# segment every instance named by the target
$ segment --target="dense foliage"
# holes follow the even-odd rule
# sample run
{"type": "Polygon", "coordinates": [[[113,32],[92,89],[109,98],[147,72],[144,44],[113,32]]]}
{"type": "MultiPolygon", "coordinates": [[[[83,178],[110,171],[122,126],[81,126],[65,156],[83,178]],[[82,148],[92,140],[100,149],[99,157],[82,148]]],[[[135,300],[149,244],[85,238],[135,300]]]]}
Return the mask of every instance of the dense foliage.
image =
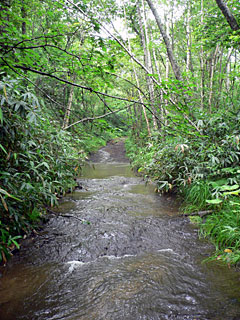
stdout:
{"type": "Polygon", "coordinates": [[[191,213],[205,210],[212,214],[207,217],[197,219],[198,223],[202,223],[201,228],[202,235],[211,237],[217,248],[217,255],[230,262],[236,262],[240,261],[240,253],[239,249],[240,239],[239,235],[240,213],[239,209],[240,203],[239,197],[240,191],[240,168],[239,164],[240,156],[239,136],[238,136],[240,120],[237,114],[219,113],[202,122],[201,129],[201,135],[189,137],[175,136],[168,136],[163,139],[161,135],[157,134],[150,139],[152,140],[147,139],[145,145],[139,147],[134,145],[130,139],[127,144],[128,155],[132,161],[132,165],[148,179],[150,178],[156,182],[159,192],[177,192],[181,197],[183,201],[182,210],[186,213],[191,213]],[[230,255],[228,251],[224,253],[226,246],[230,251],[230,255]]]}
{"type": "Polygon", "coordinates": [[[143,130],[139,136],[133,133],[127,142],[127,150],[133,166],[147,178],[156,181],[159,192],[177,192],[183,201],[182,209],[185,214],[189,214],[191,221],[197,222],[200,227],[200,235],[211,239],[216,246],[216,254],[212,257],[231,263],[236,263],[240,261],[240,202],[239,198],[240,187],[239,106],[239,9],[239,3],[233,1],[228,3],[236,18],[237,28],[234,32],[218,10],[214,1],[208,3],[206,9],[203,1],[195,2],[187,1],[184,19],[179,19],[169,34],[173,42],[177,59],[183,63],[181,86],[173,75],[166,74],[166,78],[162,80],[162,97],[159,114],[161,120],[150,136],[143,130]],[[181,50],[184,32],[186,36],[185,52],[181,50]],[[177,29],[182,30],[180,35],[175,33],[177,29]],[[192,37],[192,43],[188,41],[190,33],[192,37]]]}
{"type": "Polygon", "coordinates": [[[0,248],[1,258],[5,260],[9,253],[8,247],[13,248],[21,234],[29,232],[45,211],[43,205],[49,205],[54,206],[57,202],[57,197],[75,186],[75,182],[74,178],[79,172],[84,159],[86,155],[83,151],[85,141],[62,130],[58,123],[47,117],[44,108],[33,93],[20,85],[20,81],[7,78],[0,82],[1,98],[1,108],[2,106],[0,133],[1,140],[0,149],[1,186],[0,193],[0,209],[2,213],[0,222],[1,238],[0,248]]]}

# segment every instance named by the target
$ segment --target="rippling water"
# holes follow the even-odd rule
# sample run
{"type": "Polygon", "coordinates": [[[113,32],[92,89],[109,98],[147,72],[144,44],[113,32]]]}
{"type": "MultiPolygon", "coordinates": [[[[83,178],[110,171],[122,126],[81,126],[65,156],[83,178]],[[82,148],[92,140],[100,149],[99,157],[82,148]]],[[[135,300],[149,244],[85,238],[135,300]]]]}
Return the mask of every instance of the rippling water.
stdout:
{"type": "Polygon", "coordinates": [[[80,181],[82,189],[68,195],[37,237],[26,240],[20,253],[13,258],[0,280],[0,320],[24,319],[49,320],[57,319],[80,320],[155,320],[159,319],[234,320],[240,319],[240,273],[216,262],[202,264],[202,260],[212,252],[213,248],[208,242],[198,239],[197,230],[184,218],[178,216],[177,206],[173,199],[155,194],[153,185],[146,185],[142,179],[134,176],[127,163],[108,163],[110,156],[103,149],[100,153],[102,162],[86,168],[80,181]]]}

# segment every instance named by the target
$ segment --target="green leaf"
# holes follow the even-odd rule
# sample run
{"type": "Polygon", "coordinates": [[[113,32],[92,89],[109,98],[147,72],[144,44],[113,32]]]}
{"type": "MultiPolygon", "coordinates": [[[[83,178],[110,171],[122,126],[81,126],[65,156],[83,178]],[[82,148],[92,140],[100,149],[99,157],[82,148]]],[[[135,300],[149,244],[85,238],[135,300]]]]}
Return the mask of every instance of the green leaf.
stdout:
{"type": "Polygon", "coordinates": [[[7,152],[4,147],[0,144],[0,147],[7,156],[7,152]]]}
{"type": "Polygon", "coordinates": [[[239,188],[239,186],[240,185],[236,184],[231,186],[227,185],[224,185],[219,188],[220,191],[230,191],[235,190],[239,188]]]}
{"type": "Polygon", "coordinates": [[[35,123],[36,125],[36,117],[35,113],[31,111],[32,112],[29,112],[27,116],[29,123],[35,123]]]}
{"type": "Polygon", "coordinates": [[[45,166],[49,171],[50,169],[50,168],[47,162],[43,162],[41,163],[35,167],[35,169],[40,168],[38,167],[45,166]]]}
{"type": "Polygon", "coordinates": [[[16,200],[21,201],[22,201],[22,200],[10,194],[6,191],[4,189],[0,188],[0,193],[1,193],[16,200]]]}
{"type": "Polygon", "coordinates": [[[16,247],[18,250],[20,247],[20,246],[16,240],[22,238],[21,236],[13,236],[15,237],[10,236],[8,240],[8,244],[9,246],[13,243],[16,247]]]}
{"type": "Polygon", "coordinates": [[[239,195],[240,191],[240,189],[238,189],[238,190],[226,192],[223,193],[224,197],[226,195],[239,195]]]}
{"type": "Polygon", "coordinates": [[[221,179],[219,180],[215,181],[211,181],[208,183],[214,187],[212,188],[216,188],[221,186],[227,183],[227,179],[221,179]]]}
{"type": "Polygon", "coordinates": [[[205,201],[209,204],[218,204],[222,203],[222,200],[220,199],[215,199],[211,200],[207,200],[205,201]]]}

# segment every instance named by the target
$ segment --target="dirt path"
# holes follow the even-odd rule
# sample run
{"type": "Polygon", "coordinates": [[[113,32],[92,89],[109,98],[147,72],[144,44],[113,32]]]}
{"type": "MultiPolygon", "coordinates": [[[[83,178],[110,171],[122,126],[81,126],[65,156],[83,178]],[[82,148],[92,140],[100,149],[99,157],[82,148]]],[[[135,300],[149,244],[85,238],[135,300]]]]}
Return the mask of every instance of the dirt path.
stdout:
{"type": "Polygon", "coordinates": [[[106,146],[100,149],[100,152],[97,152],[91,155],[89,159],[92,162],[118,162],[125,163],[129,162],[129,160],[126,156],[125,145],[124,146],[125,138],[118,138],[120,139],[115,139],[108,142],[106,146]],[[103,156],[106,155],[105,157],[103,156]]]}

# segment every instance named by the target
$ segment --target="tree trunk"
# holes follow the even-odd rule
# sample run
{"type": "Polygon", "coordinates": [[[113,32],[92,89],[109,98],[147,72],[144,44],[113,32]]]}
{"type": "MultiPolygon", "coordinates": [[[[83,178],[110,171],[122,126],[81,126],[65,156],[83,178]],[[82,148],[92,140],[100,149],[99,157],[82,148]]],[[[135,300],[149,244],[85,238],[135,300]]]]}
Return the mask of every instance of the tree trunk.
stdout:
{"type": "MultiPolygon", "coordinates": [[[[233,48],[229,48],[228,50],[227,61],[224,68],[221,72],[221,74],[223,74],[227,73],[226,82],[226,89],[228,85],[227,83],[230,75],[229,71],[226,70],[230,67],[229,66],[230,60],[233,52],[233,48]]],[[[221,75],[221,78],[219,86],[219,90],[220,92],[222,91],[222,87],[224,80],[224,79],[221,75]]],[[[230,82],[229,85],[230,87],[230,82]]]]}
{"type": "Polygon", "coordinates": [[[22,35],[25,35],[26,33],[26,23],[25,19],[27,15],[26,12],[26,6],[24,2],[26,1],[23,0],[22,3],[21,12],[21,16],[23,20],[22,25],[22,35]]]}
{"type": "Polygon", "coordinates": [[[159,15],[151,0],[146,0],[154,16],[161,34],[163,38],[167,51],[168,56],[174,73],[177,80],[182,80],[180,69],[174,57],[172,47],[170,43],[169,39],[165,31],[164,25],[162,23],[159,15]]]}
{"type": "MultiPolygon", "coordinates": [[[[162,81],[162,78],[160,72],[160,71],[157,60],[155,48],[153,46],[152,50],[153,60],[156,72],[158,76],[159,83],[163,82],[162,81]]],[[[161,88],[160,89],[160,108],[159,106],[160,110],[162,124],[164,121],[164,117],[163,100],[163,92],[161,88]]],[[[152,42],[152,37],[151,40],[152,42]]]]}
{"type": "MultiPolygon", "coordinates": [[[[236,82],[236,76],[232,77],[232,82],[230,90],[232,94],[232,101],[234,101],[235,86],[236,82]]],[[[235,50],[234,57],[233,73],[236,74],[236,71],[238,59],[237,54],[237,50],[235,50]]]]}
{"type": "MultiPolygon", "coordinates": [[[[201,100],[200,107],[203,112],[204,106],[204,81],[205,77],[204,68],[204,59],[203,46],[201,42],[200,57],[200,69],[201,75],[200,92],[201,100]]],[[[203,7],[204,3],[202,2],[205,0],[201,0],[201,26],[203,26],[203,7]]]]}
{"type": "Polygon", "coordinates": [[[212,110],[212,105],[213,89],[213,84],[214,72],[216,64],[218,50],[219,48],[219,44],[217,44],[215,51],[212,58],[211,58],[210,75],[209,92],[209,102],[208,100],[209,107],[209,111],[211,114],[212,110]]]}
{"type": "Polygon", "coordinates": [[[216,0],[216,2],[218,6],[222,12],[226,19],[232,30],[236,31],[240,29],[240,28],[235,18],[225,3],[221,0],[216,0]]]}
{"type": "MultiPolygon", "coordinates": [[[[146,110],[143,104],[144,104],[144,101],[141,93],[140,90],[138,90],[139,98],[142,105],[143,112],[146,123],[148,134],[150,136],[151,136],[151,132],[149,122],[147,115],[146,110]]],[[[131,57],[131,61],[133,70],[136,83],[137,83],[137,87],[140,88],[139,78],[138,77],[134,64],[133,58],[131,57]]],[[[128,34],[127,35],[128,47],[128,51],[129,51],[131,56],[132,56],[131,46],[130,41],[128,34]]],[[[126,21],[126,16],[125,7],[124,5],[124,13],[125,19],[126,21]]]]}
{"type": "MultiPolygon", "coordinates": [[[[74,86],[71,86],[70,91],[67,107],[64,118],[63,123],[62,129],[63,128],[64,130],[67,126],[68,128],[70,117],[72,106],[74,91],[74,86]]],[[[76,77],[74,74],[73,81],[74,82],[76,77]]]]}
{"type": "Polygon", "coordinates": [[[186,71],[189,72],[190,70],[190,65],[191,59],[190,61],[191,56],[191,52],[190,43],[191,45],[190,36],[191,38],[190,31],[190,0],[188,0],[187,4],[187,8],[186,25],[187,42],[187,50],[186,67],[186,71]]]}
{"type": "MultiPolygon", "coordinates": [[[[166,60],[165,65],[166,63],[165,76],[165,80],[168,81],[169,75],[169,61],[170,63],[168,55],[166,55],[166,60]]],[[[166,32],[168,38],[170,33],[169,21],[167,16],[165,16],[166,22],[166,32]]],[[[167,113],[166,107],[168,106],[168,99],[165,99],[165,113],[167,113]]]]}
{"type": "Polygon", "coordinates": [[[170,3],[171,9],[171,18],[170,22],[172,23],[170,23],[171,29],[169,26],[169,32],[167,34],[168,38],[170,35],[170,30],[171,32],[171,40],[172,50],[174,53],[174,41],[175,37],[174,28],[174,4],[175,0],[171,0],[171,5],[170,3]]]}
{"type": "MultiPolygon", "coordinates": [[[[138,12],[140,29],[142,40],[144,52],[145,64],[146,68],[153,74],[153,69],[152,65],[151,56],[149,48],[149,42],[148,31],[145,13],[144,0],[142,0],[143,14],[143,24],[142,21],[142,17],[140,8],[140,4],[138,1],[138,12]]],[[[152,77],[147,75],[147,82],[150,98],[151,104],[153,104],[154,106],[155,101],[154,86],[153,82],[152,77]]],[[[154,129],[157,130],[157,123],[156,119],[157,118],[153,115],[156,114],[156,110],[155,107],[152,107],[153,111],[154,114],[152,115],[154,129]]]]}
{"type": "Polygon", "coordinates": [[[230,47],[228,50],[227,64],[226,67],[226,90],[229,91],[230,89],[230,81],[231,65],[231,58],[232,50],[230,47]]]}
{"type": "MultiPolygon", "coordinates": [[[[169,77],[169,58],[167,54],[166,56],[166,68],[165,77],[167,81],[169,77]]],[[[169,36],[169,21],[167,17],[166,18],[166,32],[168,38],[169,36]]]]}

